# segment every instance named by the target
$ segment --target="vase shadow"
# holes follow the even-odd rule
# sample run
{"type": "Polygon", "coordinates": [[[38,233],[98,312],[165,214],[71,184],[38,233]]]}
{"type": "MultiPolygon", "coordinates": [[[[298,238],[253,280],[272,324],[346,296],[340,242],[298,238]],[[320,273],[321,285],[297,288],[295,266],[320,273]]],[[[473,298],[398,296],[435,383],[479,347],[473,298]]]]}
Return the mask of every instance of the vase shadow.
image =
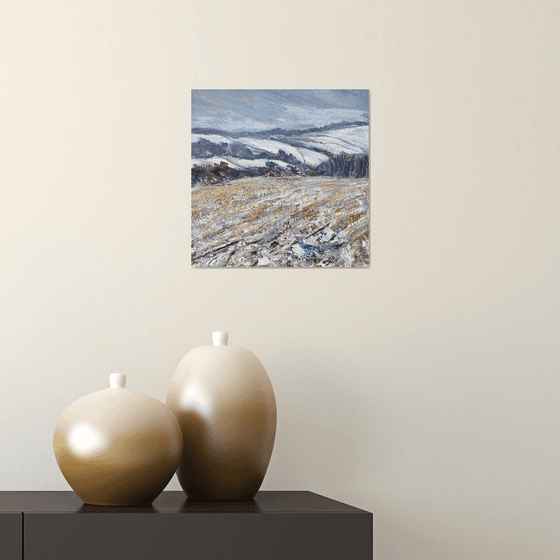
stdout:
{"type": "Polygon", "coordinates": [[[98,505],[84,504],[78,509],[78,512],[85,513],[104,513],[133,512],[137,512],[139,511],[148,513],[158,511],[151,504],[147,505],[129,506],[118,506],[98,505]]]}

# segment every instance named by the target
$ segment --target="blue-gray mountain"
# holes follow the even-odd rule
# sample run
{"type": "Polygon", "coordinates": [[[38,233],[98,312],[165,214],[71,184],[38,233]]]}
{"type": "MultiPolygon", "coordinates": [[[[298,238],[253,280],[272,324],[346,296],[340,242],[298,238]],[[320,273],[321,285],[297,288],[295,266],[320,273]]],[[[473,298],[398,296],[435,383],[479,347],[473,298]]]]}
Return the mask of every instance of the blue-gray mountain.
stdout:
{"type": "Polygon", "coordinates": [[[216,129],[193,128],[192,133],[191,153],[192,161],[192,184],[226,182],[244,177],[271,176],[275,177],[288,176],[321,176],[363,178],[369,176],[369,127],[367,122],[343,122],[327,126],[302,130],[287,130],[275,129],[264,132],[238,133],[226,132],[216,129]]]}

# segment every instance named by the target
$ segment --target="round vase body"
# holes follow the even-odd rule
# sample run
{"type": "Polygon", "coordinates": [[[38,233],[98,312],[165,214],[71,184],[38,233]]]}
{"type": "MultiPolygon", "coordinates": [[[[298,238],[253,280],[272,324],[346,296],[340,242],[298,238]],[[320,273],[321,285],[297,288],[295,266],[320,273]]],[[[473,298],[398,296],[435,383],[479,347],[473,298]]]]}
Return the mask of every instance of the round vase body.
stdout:
{"type": "Polygon", "coordinates": [[[149,505],[161,493],[172,477],[179,464],[182,448],[182,434],[174,414],[160,401],[142,393],[125,389],[125,374],[110,374],[111,387],[80,398],[64,410],[56,426],[53,443],[56,460],[64,477],[75,492],[86,504],[118,506],[131,505],[149,505]]]}
{"type": "Polygon", "coordinates": [[[175,414],[182,429],[184,445],[177,478],[188,497],[200,499],[239,500],[252,498],[261,486],[271,457],[275,437],[277,417],[275,395],[269,378],[262,364],[254,354],[245,348],[227,346],[227,333],[218,332],[213,335],[214,345],[195,348],[183,358],[173,376],[167,394],[166,404],[175,414]]]}

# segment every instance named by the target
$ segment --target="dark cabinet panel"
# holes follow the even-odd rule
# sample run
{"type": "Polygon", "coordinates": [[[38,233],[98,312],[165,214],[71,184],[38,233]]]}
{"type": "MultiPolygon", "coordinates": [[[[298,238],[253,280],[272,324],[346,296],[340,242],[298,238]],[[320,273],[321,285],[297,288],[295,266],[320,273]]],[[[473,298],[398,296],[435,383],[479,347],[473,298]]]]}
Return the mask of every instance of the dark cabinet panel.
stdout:
{"type": "Polygon", "coordinates": [[[144,515],[136,513],[122,514],[101,513],[84,515],[62,514],[25,514],[25,560],[239,560],[336,560],[355,559],[372,560],[372,527],[368,515],[350,514],[231,514],[223,513],[176,515],[170,514],[144,515]]]}
{"type": "Polygon", "coordinates": [[[373,555],[373,517],[371,513],[310,492],[291,491],[265,492],[258,493],[254,500],[221,502],[188,500],[183,492],[163,492],[150,507],[108,507],[84,505],[73,492],[0,492],[0,560],[171,560],[371,560],[373,555]]]}
{"type": "Polygon", "coordinates": [[[22,542],[22,512],[4,512],[0,511],[0,551],[2,560],[21,560],[23,557],[22,542]]]}

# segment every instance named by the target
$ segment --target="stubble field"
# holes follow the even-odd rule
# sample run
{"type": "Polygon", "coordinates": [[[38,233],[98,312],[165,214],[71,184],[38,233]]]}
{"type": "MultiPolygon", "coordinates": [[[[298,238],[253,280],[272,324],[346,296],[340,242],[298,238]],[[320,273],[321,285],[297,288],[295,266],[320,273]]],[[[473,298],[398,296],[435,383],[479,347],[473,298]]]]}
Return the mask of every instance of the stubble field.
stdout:
{"type": "Polygon", "coordinates": [[[259,177],[242,179],[222,184],[193,186],[191,193],[192,223],[192,238],[191,259],[193,267],[367,267],[369,263],[369,179],[321,177],[259,177]]]}

